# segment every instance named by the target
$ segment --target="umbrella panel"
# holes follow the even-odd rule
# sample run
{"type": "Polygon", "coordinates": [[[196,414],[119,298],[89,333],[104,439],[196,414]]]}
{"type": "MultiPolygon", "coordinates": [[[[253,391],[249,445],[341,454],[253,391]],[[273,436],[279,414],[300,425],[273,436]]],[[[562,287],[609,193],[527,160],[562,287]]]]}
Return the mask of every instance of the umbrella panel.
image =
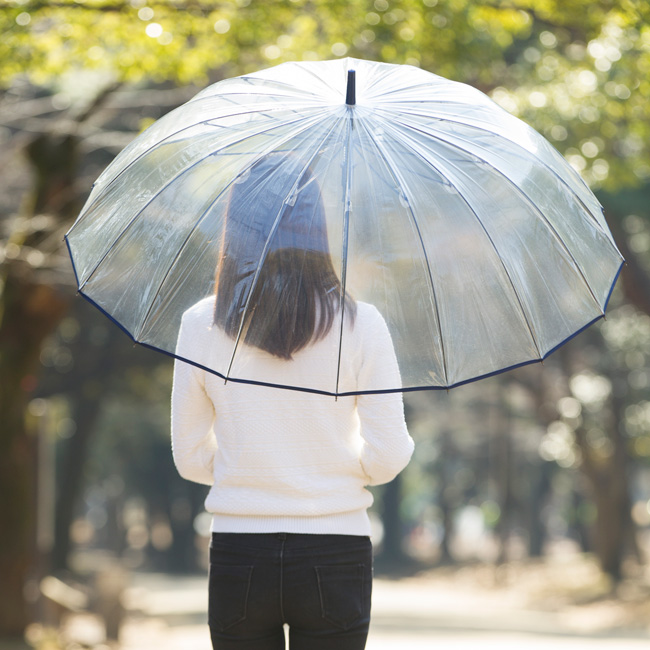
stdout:
{"type": "MultiPolygon", "coordinates": [[[[520,360],[510,365],[543,356],[576,331],[601,315],[620,261],[611,255],[611,242],[580,203],[567,194],[563,183],[546,172],[546,168],[521,159],[521,167],[515,176],[522,188],[496,167],[495,153],[490,155],[492,165],[483,163],[473,155],[439,140],[424,139],[421,134],[405,133],[390,142],[394,145],[407,144],[444,177],[449,195],[454,198],[446,209],[448,225],[454,224],[448,242],[438,222],[431,217],[431,208],[445,192],[428,193],[435,183],[419,183],[417,193],[426,197],[425,201],[414,195],[415,213],[421,215],[426,242],[432,246],[432,260],[453,250],[462,256],[463,241],[474,250],[473,259],[464,260],[468,270],[465,278],[479,278],[487,285],[477,287],[474,314],[467,313],[467,317],[482,319],[489,313],[490,305],[481,303],[480,296],[490,296],[507,316],[509,326],[516,319],[518,331],[526,325],[537,349],[509,347],[520,360]],[[491,293],[487,283],[496,281],[496,292],[510,288],[515,297],[508,305],[491,293]],[[498,256],[507,277],[483,266],[491,258],[490,245],[498,256]],[[524,324],[516,315],[517,306],[525,320],[524,324]],[[548,208],[545,215],[538,207],[539,202],[548,208]],[[541,174],[545,192],[541,191],[538,178],[541,174]],[[468,218],[461,227],[460,214],[468,218]],[[574,258],[575,253],[580,258],[581,266],[574,258]]],[[[454,310],[458,307],[450,296],[450,281],[441,279],[442,302],[454,310]]],[[[479,353],[488,340],[477,337],[473,351],[479,353]]],[[[456,374],[452,369],[451,384],[464,381],[463,373],[456,374]]],[[[452,289],[468,296],[468,282],[452,289]]],[[[463,349],[472,349],[470,341],[464,341],[463,349]]],[[[486,366],[493,365],[494,359],[487,357],[486,366]]],[[[408,168],[409,162],[405,161],[398,167],[408,168]]]]}
{"type": "Polygon", "coordinates": [[[388,323],[400,367],[403,386],[445,385],[444,355],[441,345],[435,292],[432,284],[428,261],[415,216],[403,190],[396,172],[403,160],[388,161],[377,144],[381,134],[370,133],[359,120],[352,134],[351,151],[352,186],[347,263],[347,290],[353,297],[376,306],[388,323]]]}
{"type": "Polygon", "coordinates": [[[507,113],[478,91],[473,91],[480,96],[473,106],[464,106],[462,112],[453,101],[447,105],[438,101],[419,104],[417,110],[407,104],[388,111],[382,108],[377,113],[386,113],[386,119],[391,123],[436,139],[441,139],[457,144],[468,151],[475,151],[478,158],[485,160],[495,157],[502,159],[501,169],[506,178],[515,180],[521,176],[521,169],[518,162],[522,157],[527,161],[523,168],[528,170],[532,164],[541,170],[543,168],[566,187],[563,191],[574,196],[600,225],[603,232],[613,242],[599,204],[594,195],[579,175],[545,139],[527,124],[507,113]]]}
{"type": "MultiPolygon", "coordinates": [[[[445,367],[440,372],[443,381],[436,377],[437,385],[451,385],[465,380],[468,366],[487,372],[496,350],[506,354],[505,362],[512,366],[518,363],[524,353],[528,359],[537,356],[515,296],[502,289],[509,282],[505,269],[475,214],[453,184],[431,162],[418,152],[406,146],[387,130],[377,146],[381,154],[375,164],[397,171],[400,193],[409,210],[402,210],[418,232],[418,247],[405,247],[403,255],[420,255],[424,272],[420,274],[419,285],[428,287],[427,302],[434,304],[430,308],[439,318],[435,333],[429,332],[429,338],[412,337],[409,357],[415,360],[425,356],[432,334],[438,338],[439,358],[445,367]],[[512,324],[515,319],[518,326],[506,335],[506,323],[512,324]],[[456,271],[459,267],[465,269],[461,275],[456,271]]],[[[418,377],[418,385],[422,385],[423,377],[418,377]]],[[[409,226],[405,221],[400,228],[409,226]]]]}
{"type": "Polygon", "coordinates": [[[500,173],[493,177],[490,188],[502,185],[513,185],[522,192],[522,201],[529,201],[528,211],[536,214],[536,219],[546,220],[564,245],[576,259],[578,266],[595,275],[588,277],[602,307],[611,289],[611,280],[620,264],[620,256],[611,254],[613,241],[602,215],[602,210],[593,195],[570,167],[563,162],[562,175],[553,164],[554,157],[558,155],[539,135],[533,132],[543,142],[541,159],[522,145],[520,138],[515,142],[488,132],[479,133],[472,127],[436,121],[435,129],[423,120],[415,121],[410,117],[399,121],[399,126],[405,128],[404,135],[415,139],[422,148],[430,148],[431,140],[445,142],[457,149],[457,156],[465,156],[468,161],[478,166],[482,163],[500,173]],[[596,258],[606,264],[593,264],[596,258]]]}
{"type": "MultiPolygon", "coordinates": [[[[149,301],[168,272],[168,268],[195,229],[196,233],[189,245],[200,248],[197,238],[208,238],[216,248],[220,240],[219,215],[225,211],[226,196],[217,209],[211,209],[212,204],[228,191],[233,182],[269,145],[270,137],[275,142],[288,139],[299,129],[293,124],[274,128],[272,133],[263,133],[223,148],[216,154],[210,155],[204,140],[197,145],[168,144],[141,158],[137,164],[141,183],[116,179],[106,197],[98,200],[87,213],[88,217],[76,227],[72,249],[76,256],[78,277],[85,291],[102,307],[110,305],[116,319],[135,337],[140,341],[141,318],[150,312],[149,301]],[[151,181],[151,174],[160,175],[167,180],[153,197],[146,189],[151,181]],[[124,192],[124,202],[116,200],[124,192]]],[[[214,262],[208,266],[210,276],[214,276],[214,262]]]]}

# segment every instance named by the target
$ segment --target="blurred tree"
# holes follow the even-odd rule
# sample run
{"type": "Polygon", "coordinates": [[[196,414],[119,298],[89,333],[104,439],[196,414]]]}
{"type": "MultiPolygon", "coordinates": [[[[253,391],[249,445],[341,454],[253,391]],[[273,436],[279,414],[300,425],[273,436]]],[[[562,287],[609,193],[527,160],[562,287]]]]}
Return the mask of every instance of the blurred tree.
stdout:
{"type": "MultiPolygon", "coordinates": [[[[115,477],[120,477],[123,484],[119,494],[138,499],[142,502],[143,521],[137,522],[142,540],[135,550],[141,553],[139,565],[162,571],[191,572],[198,568],[195,525],[195,518],[200,512],[207,493],[207,487],[184,481],[175,470],[169,448],[169,394],[171,390],[171,364],[148,351],[149,358],[129,367],[118,379],[121,385],[112,387],[103,403],[96,430],[96,439],[86,464],[84,475],[86,492],[96,486],[105,486],[104,499],[108,504],[115,495],[110,494],[115,477]]],[[[133,522],[128,522],[127,509],[117,507],[116,515],[122,522],[115,536],[103,520],[95,532],[103,547],[122,557],[133,551],[133,522]]],[[[84,516],[78,503],[74,515],[84,516]]]]}
{"type": "Polygon", "coordinates": [[[616,582],[622,578],[623,561],[630,552],[639,557],[632,514],[630,486],[634,459],[640,457],[627,430],[628,413],[638,405],[639,396],[631,389],[626,361],[632,355],[638,359],[638,347],[647,348],[647,340],[636,341],[625,331],[630,325],[621,326],[621,307],[611,310],[606,323],[583,334],[581,346],[573,342],[556,353],[554,359],[561,363],[564,375],[552,386],[546,386],[547,403],[546,430],[540,445],[540,453],[545,460],[554,461],[564,468],[579,468],[584,478],[585,487],[578,485],[574,487],[571,506],[573,527],[583,550],[594,550],[602,569],[616,582]],[[586,520],[591,504],[596,508],[594,521],[586,520]]]}
{"type": "Polygon", "coordinates": [[[499,394],[492,407],[490,432],[492,436],[493,456],[492,463],[495,469],[495,482],[497,490],[497,502],[500,512],[495,531],[499,542],[499,548],[496,560],[497,565],[505,563],[510,559],[509,552],[509,541],[511,537],[515,512],[514,475],[512,428],[510,409],[504,393],[510,388],[505,381],[498,384],[499,394]]]}
{"type": "Polygon", "coordinates": [[[647,403],[649,378],[645,373],[647,356],[650,352],[650,319],[629,306],[624,306],[612,312],[605,324],[590,335],[601,355],[590,358],[590,347],[582,350],[571,349],[564,357],[571,370],[569,383],[570,397],[565,399],[564,420],[573,431],[580,458],[597,510],[595,526],[594,545],[604,570],[616,580],[621,579],[623,560],[630,551],[639,559],[635,526],[631,515],[632,503],[630,479],[633,460],[647,460],[647,437],[650,430],[641,417],[639,427],[633,416],[647,403]]]}
{"type": "MultiPolygon", "coordinates": [[[[289,59],[318,59],[349,55],[416,65],[477,86],[542,131],[596,187],[614,192],[623,185],[646,183],[650,178],[650,153],[644,145],[649,136],[650,57],[647,20],[650,7],[642,0],[613,3],[609,0],[513,0],[501,3],[485,0],[293,0],[289,2],[186,0],[107,0],[77,1],[9,0],[0,10],[0,82],[5,85],[0,111],[6,145],[2,153],[5,166],[18,149],[26,154],[33,170],[33,190],[19,217],[3,218],[0,307],[0,420],[5,424],[0,437],[0,488],[15,497],[0,504],[0,527],[4,531],[0,545],[0,570],[6,578],[0,605],[0,634],[21,631],[26,619],[19,596],[27,564],[31,522],[32,454],[22,415],[35,382],[41,343],[66,313],[71,276],[61,271],[59,240],[78,208],[81,191],[76,182],[81,168],[91,170],[89,154],[114,149],[133,135],[114,128],[118,112],[123,124],[128,110],[135,131],[147,103],[153,118],[162,95],[152,92],[152,83],[201,84],[289,59]]],[[[640,294],[630,297],[641,309],[650,287],[646,266],[638,265],[640,294]]],[[[189,95],[171,88],[172,106],[189,95]]]]}
{"type": "Polygon", "coordinates": [[[71,138],[41,135],[33,140],[27,148],[28,159],[34,163],[36,180],[29,207],[15,225],[4,246],[5,259],[0,278],[0,420],[4,423],[0,438],[0,491],[13,496],[0,501],[0,526],[10,534],[3,534],[0,543],[0,573],[6,577],[7,595],[0,602],[0,630],[19,633],[24,623],[24,614],[21,610],[24,575],[29,565],[34,516],[34,444],[26,429],[25,414],[29,395],[35,386],[42,341],[57,325],[67,310],[70,294],[62,291],[57,280],[44,272],[45,256],[53,252],[51,238],[58,226],[57,219],[48,217],[51,213],[70,218],[73,214],[69,191],[75,172],[74,142],[71,138]]]}
{"type": "Polygon", "coordinates": [[[549,364],[545,364],[544,373],[535,370],[532,366],[519,369],[508,375],[520,389],[524,390],[530,403],[530,411],[537,428],[537,436],[531,436],[532,440],[526,459],[526,470],[529,478],[525,500],[525,523],[528,533],[528,556],[533,557],[541,557],[548,535],[543,519],[542,512],[547,503],[551,490],[552,464],[541,457],[538,448],[539,431],[546,430],[556,415],[555,404],[558,398],[554,393],[554,389],[557,385],[557,370],[549,364]]]}
{"type": "MultiPolygon", "coordinates": [[[[169,361],[143,348],[133,349],[124,333],[112,325],[97,311],[89,308],[83,301],[75,301],[55,333],[46,339],[41,349],[41,362],[44,367],[38,384],[33,394],[36,399],[49,399],[63,394],[68,397],[67,416],[58,437],[57,445],[59,460],[57,471],[59,477],[56,499],[54,541],[49,568],[55,572],[68,568],[69,532],[73,519],[79,508],[79,497],[84,481],[87,455],[93,433],[100,425],[107,398],[121,399],[129,403],[135,394],[144,401],[155,399],[151,394],[142,395],[142,389],[136,390],[130,378],[137,372],[151,372],[162,364],[169,366],[169,361]]],[[[139,427],[127,425],[126,431],[130,436],[139,427]]],[[[98,482],[108,480],[110,475],[103,473],[97,477],[98,482]]],[[[129,422],[125,411],[124,421],[129,422]]]]}
{"type": "Polygon", "coordinates": [[[454,530],[453,515],[461,500],[458,490],[454,489],[453,482],[454,459],[457,454],[452,442],[451,433],[448,427],[442,426],[439,433],[440,444],[439,463],[436,469],[438,478],[438,486],[437,501],[441,516],[442,534],[439,546],[439,564],[445,565],[454,563],[454,558],[451,552],[451,548],[454,530]]]}

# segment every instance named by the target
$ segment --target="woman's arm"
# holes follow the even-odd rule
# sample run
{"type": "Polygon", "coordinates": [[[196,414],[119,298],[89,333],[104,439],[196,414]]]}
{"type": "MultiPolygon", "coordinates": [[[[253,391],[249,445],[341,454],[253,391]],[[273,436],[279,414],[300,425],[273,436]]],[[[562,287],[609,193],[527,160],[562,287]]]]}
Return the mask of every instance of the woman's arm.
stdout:
{"type": "MultiPolygon", "coordinates": [[[[179,474],[187,480],[212,486],[214,480],[213,475],[214,456],[217,449],[217,443],[213,430],[215,415],[213,404],[205,391],[203,371],[189,364],[176,359],[174,366],[174,376],[172,392],[171,425],[173,458],[179,474]]],[[[177,352],[183,354],[185,346],[191,345],[190,334],[184,321],[179,337],[177,352]]]]}
{"type": "MultiPolygon", "coordinates": [[[[401,393],[360,395],[357,399],[357,405],[361,426],[361,435],[364,440],[360,458],[363,469],[367,476],[369,485],[377,485],[389,482],[407,466],[414,449],[414,443],[408,432],[404,416],[403,398],[401,393]]],[[[382,386],[394,388],[402,385],[392,340],[383,317],[373,307],[374,315],[371,326],[363,334],[363,357],[359,376],[360,386],[382,386]]]]}

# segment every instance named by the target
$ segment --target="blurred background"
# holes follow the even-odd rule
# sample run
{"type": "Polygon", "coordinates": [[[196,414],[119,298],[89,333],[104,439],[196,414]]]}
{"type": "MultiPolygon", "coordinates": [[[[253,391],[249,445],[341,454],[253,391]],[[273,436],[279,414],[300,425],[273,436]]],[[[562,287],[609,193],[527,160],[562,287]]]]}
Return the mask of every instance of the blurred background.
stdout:
{"type": "MultiPolygon", "coordinates": [[[[373,490],[379,630],[406,627],[419,603],[429,602],[427,638],[436,639],[435,611],[449,613],[454,593],[465,609],[498,602],[548,613],[587,612],[575,629],[583,632],[623,630],[647,639],[650,610],[650,158],[650,7],[645,0],[290,0],[55,0],[2,0],[0,14],[0,648],[63,648],[152,647],[151,626],[144,642],[137,641],[136,625],[175,615],[203,615],[209,520],[201,507],[207,488],[180,480],[172,464],[169,441],[170,360],[138,346],[75,293],[75,283],[63,239],[100,172],[141,130],[212,82],[286,61],[355,57],[410,64],[475,86],[541,132],[576,168],[597,195],[626,263],[605,320],[585,331],[544,362],[447,392],[406,394],[407,419],[417,446],[412,464],[394,483],[373,490]],[[389,602],[389,591],[411,605],[397,617],[389,602]]],[[[173,647],[209,648],[206,627],[202,637],[173,647]]],[[[552,628],[559,619],[543,619],[552,628]]]]}

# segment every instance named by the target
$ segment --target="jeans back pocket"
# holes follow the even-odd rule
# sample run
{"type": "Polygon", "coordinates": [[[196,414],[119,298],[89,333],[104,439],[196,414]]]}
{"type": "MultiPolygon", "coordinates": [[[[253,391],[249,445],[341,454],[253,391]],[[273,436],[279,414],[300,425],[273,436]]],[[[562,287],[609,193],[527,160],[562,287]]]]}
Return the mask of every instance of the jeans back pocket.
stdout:
{"type": "Polygon", "coordinates": [[[215,564],[211,563],[209,571],[209,592],[208,615],[209,625],[222,632],[232,626],[246,620],[248,597],[252,578],[253,566],[232,566],[215,564]]]}
{"type": "Polygon", "coordinates": [[[324,618],[334,625],[343,629],[348,629],[363,620],[369,618],[369,608],[370,602],[366,603],[365,590],[365,583],[366,579],[365,572],[365,565],[361,564],[353,565],[338,565],[316,566],[316,571],[323,619],[324,618]]]}

